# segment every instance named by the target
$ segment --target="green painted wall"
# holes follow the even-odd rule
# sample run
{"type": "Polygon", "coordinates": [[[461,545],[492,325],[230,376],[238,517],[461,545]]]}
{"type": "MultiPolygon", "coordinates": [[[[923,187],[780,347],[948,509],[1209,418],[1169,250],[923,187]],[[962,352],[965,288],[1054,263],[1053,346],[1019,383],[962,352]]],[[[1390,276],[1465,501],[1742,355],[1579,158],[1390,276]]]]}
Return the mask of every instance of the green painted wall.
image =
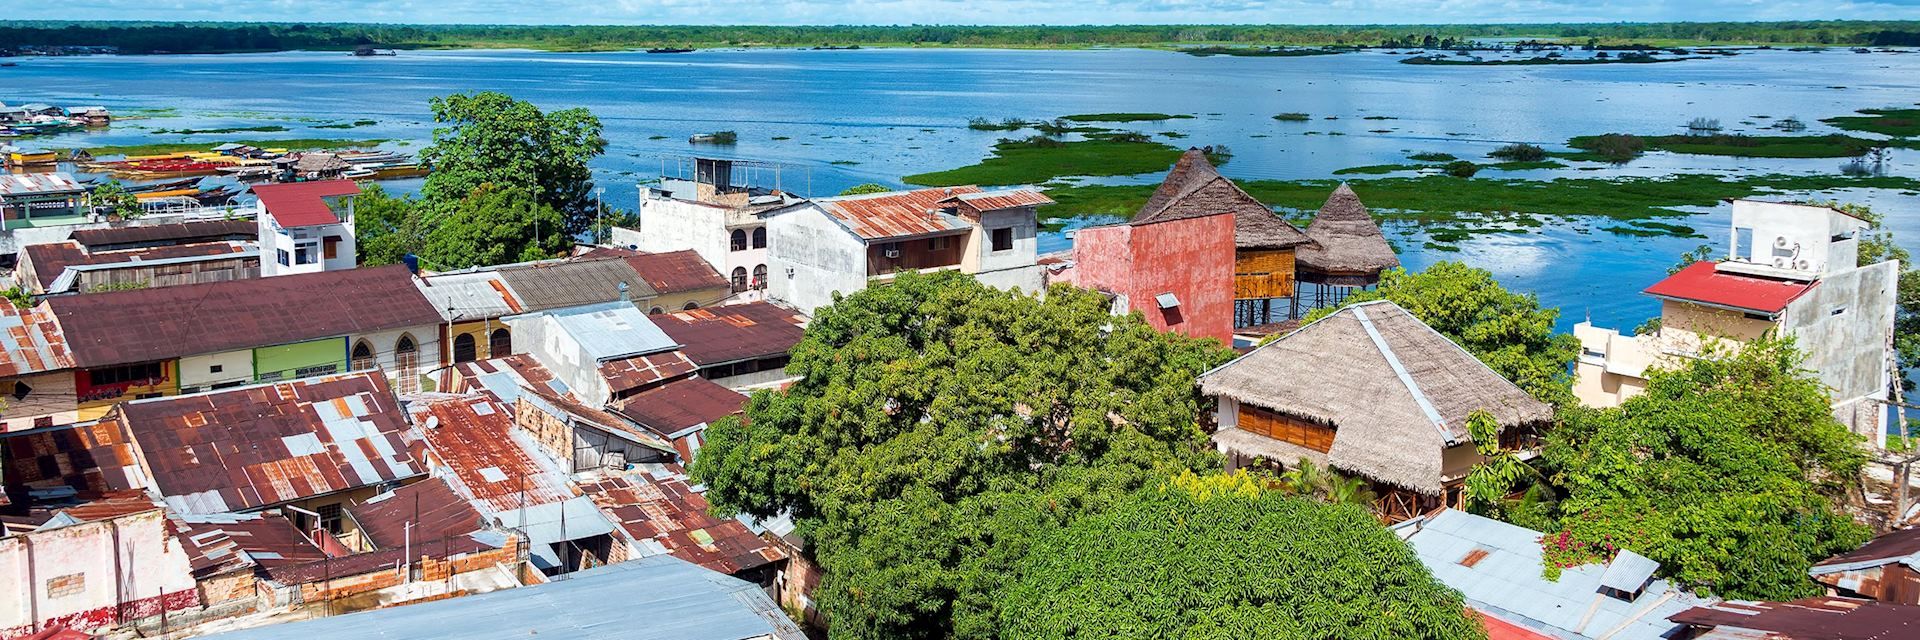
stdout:
{"type": "MultiPolygon", "coordinates": [[[[331,373],[347,372],[347,338],[339,337],[253,349],[255,381],[265,382],[296,379],[302,376],[300,370],[332,366],[331,373]]],[[[307,375],[318,375],[325,372],[311,372],[307,375]]]]}

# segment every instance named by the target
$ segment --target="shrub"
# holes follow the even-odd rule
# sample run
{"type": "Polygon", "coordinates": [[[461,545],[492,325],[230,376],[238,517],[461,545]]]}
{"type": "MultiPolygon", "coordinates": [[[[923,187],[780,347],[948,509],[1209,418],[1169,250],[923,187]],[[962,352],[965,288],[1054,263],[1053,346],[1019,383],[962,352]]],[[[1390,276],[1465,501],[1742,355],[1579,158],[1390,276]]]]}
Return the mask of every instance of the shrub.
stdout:
{"type": "Polygon", "coordinates": [[[1517,143],[1504,146],[1488,154],[1493,158],[1510,161],[1525,162],[1532,162],[1545,160],[1548,155],[1545,149],[1535,145],[1523,143],[1517,143]]]}
{"type": "Polygon", "coordinates": [[[1595,138],[1591,146],[1590,150],[1608,161],[1617,164],[1623,164],[1636,158],[1645,150],[1645,142],[1637,136],[1629,134],[1605,134],[1595,138]]]}
{"type": "Polygon", "coordinates": [[[1476,174],[1481,168],[1479,164],[1464,160],[1459,160],[1445,164],[1444,169],[1448,175],[1461,178],[1469,178],[1476,174]]]}

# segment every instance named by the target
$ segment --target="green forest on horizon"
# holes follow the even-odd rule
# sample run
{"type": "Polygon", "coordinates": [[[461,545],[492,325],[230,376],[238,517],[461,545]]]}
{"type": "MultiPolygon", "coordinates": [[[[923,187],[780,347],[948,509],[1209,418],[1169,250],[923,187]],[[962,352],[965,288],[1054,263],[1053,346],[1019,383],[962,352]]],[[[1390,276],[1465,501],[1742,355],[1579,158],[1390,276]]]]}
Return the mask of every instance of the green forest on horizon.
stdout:
{"type": "Polygon", "coordinates": [[[1011,26],[910,25],[893,26],[433,25],[337,23],[109,21],[32,21],[0,20],[0,52],[46,47],[115,46],[121,53],[210,53],[307,49],[346,50],[367,46],[392,49],[525,48],[565,51],[617,50],[653,47],[837,46],[1028,47],[1036,48],[1143,47],[1206,44],[1258,46],[1400,46],[1410,38],[1529,38],[1580,44],[1644,44],[1664,46],[1749,45],[1920,46],[1920,21],[1846,21],[1401,25],[1177,25],[1011,26]]]}

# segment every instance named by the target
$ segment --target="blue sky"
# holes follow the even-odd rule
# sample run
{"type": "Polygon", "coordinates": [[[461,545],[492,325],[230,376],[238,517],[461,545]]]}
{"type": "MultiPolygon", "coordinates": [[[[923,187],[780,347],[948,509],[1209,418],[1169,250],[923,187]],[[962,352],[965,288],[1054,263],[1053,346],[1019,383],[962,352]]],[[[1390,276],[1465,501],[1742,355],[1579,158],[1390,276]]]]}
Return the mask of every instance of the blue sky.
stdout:
{"type": "Polygon", "coordinates": [[[581,24],[1073,24],[1230,23],[1299,23],[1322,24],[1777,20],[1820,19],[1920,19],[1920,0],[1817,1],[1813,0],[779,0],[771,2],[686,0],[89,0],[82,2],[38,0],[0,0],[0,17],[22,19],[229,20],[347,22],[581,24]]]}

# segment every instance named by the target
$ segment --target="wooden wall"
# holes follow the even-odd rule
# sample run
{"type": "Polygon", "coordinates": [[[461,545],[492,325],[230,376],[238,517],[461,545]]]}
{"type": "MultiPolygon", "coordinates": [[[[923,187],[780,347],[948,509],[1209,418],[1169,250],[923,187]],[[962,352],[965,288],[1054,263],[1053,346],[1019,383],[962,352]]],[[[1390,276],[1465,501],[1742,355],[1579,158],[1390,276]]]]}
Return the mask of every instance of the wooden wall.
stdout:
{"type": "Polygon", "coordinates": [[[1276,250],[1244,250],[1236,252],[1235,267],[1235,299],[1243,300],[1250,299],[1285,298],[1293,295],[1295,278],[1295,258],[1293,249],[1276,250]]]}
{"type": "Polygon", "coordinates": [[[1239,409],[1237,427],[1252,433],[1294,444],[1324,453],[1330,451],[1335,435],[1335,428],[1299,420],[1257,407],[1241,404],[1239,409]]]}

